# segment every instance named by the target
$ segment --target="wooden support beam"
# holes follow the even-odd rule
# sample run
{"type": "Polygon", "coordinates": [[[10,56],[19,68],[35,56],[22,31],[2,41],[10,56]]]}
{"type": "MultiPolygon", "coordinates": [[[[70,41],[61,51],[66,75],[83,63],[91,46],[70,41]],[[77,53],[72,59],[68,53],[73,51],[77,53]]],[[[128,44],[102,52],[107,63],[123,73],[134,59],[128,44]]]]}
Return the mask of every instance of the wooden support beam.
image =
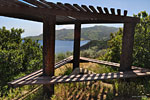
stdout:
{"type": "Polygon", "coordinates": [[[120,65],[120,70],[122,71],[131,70],[132,62],[132,54],[133,50],[134,38],[134,33],[136,24],[134,23],[125,23],[124,26],[123,34],[122,45],[122,51],[120,65]]]}
{"type": "Polygon", "coordinates": [[[79,66],[80,60],[80,43],[81,29],[81,24],[80,23],[76,23],[75,25],[74,34],[74,46],[73,59],[73,69],[80,67],[79,66]]]}
{"type": "MultiPolygon", "coordinates": [[[[50,77],[54,76],[54,72],[55,60],[55,30],[56,16],[47,16],[49,17],[44,17],[43,20],[43,74],[44,76],[48,76],[50,77]]],[[[54,85],[44,85],[43,88],[44,97],[46,95],[49,99],[54,93],[54,85]]]]}

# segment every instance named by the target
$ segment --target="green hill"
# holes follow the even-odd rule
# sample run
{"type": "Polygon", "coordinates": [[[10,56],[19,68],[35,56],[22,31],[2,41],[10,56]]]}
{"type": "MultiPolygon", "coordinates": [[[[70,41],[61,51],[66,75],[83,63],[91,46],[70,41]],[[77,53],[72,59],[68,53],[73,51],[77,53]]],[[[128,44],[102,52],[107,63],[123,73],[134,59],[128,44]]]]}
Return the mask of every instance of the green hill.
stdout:
{"type": "Polygon", "coordinates": [[[106,49],[107,47],[107,41],[103,41],[95,40],[91,40],[91,41],[84,45],[80,47],[80,50],[86,50],[90,49],[94,47],[96,47],[96,51],[103,50],[101,49],[106,49]]]}
{"type": "MultiPolygon", "coordinates": [[[[82,28],[81,33],[81,40],[104,40],[109,39],[110,33],[112,33],[118,31],[118,28],[113,27],[101,26],[93,26],[95,27],[82,28]]],[[[73,35],[74,30],[72,29],[63,29],[59,30],[56,30],[56,39],[59,40],[73,40],[74,33],[73,35]]],[[[38,36],[34,36],[26,37],[27,38],[31,38],[33,40],[42,40],[43,36],[42,34],[38,36]]]]}

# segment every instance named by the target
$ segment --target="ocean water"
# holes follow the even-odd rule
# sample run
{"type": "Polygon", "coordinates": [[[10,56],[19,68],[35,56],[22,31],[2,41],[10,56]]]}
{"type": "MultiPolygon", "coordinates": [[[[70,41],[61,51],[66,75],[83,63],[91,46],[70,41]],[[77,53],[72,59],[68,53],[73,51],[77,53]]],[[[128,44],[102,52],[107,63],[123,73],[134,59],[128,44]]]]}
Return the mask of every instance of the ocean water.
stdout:
{"type": "MultiPolygon", "coordinates": [[[[56,54],[60,53],[64,53],[68,51],[73,51],[73,49],[74,41],[60,40],[56,40],[55,43],[55,52],[56,54]]],[[[80,46],[81,46],[89,42],[89,40],[85,40],[80,42],[80,46]]],[[[40,40],[39,42],[42,46],[43,44],[43,40],[40,40]]]]}

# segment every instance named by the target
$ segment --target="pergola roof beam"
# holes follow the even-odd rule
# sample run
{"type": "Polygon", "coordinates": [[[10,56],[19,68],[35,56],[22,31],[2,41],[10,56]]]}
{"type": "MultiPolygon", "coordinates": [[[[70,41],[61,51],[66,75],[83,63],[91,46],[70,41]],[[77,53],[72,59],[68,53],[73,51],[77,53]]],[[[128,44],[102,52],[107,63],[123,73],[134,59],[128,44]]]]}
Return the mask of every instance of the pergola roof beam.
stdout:
{"type": "Polygon", "coordinates": [[[119,9],[117,9],[117,12],[118,16],[121,16],[121,10],[119,9]]]}
{"type": "Polygon", "coordinates": [[[22,0],[36,6],[40,8],[47,7],[47,6],[43,4],[36,0],[22,0]]]}
{"type": "Polygon", "coordinates": [[[100,14],[104,14],[104,13],[101,7],[97,7],[98,10],[100,14]]]}
{"type": "Polygon", "coordinates": [[[1,1],[0,8],[0,14],[3,16],[18,18],[21,18],[29,20],[29,19],[34,21],[35,20],[42,22],[44,21],[42,20],[44,16],[49,16],[53,15],[57,17],[56,22],[58,24],[68,22],[65,24],[71,23],[75,23],[76,21],[80,21],[83,23],[91,23],[89,22],[95,23],[99,22],[108,23],[112,23],[112,22],[116,23],[120,23],[131,22],[136,23],[140,21],[140,19],[139,18],[131,17],[127,16],[127,11],[124,11],[124,15],[121,15],[121,10],[119,9],[118,8],[116,16],[115,14],[115,9],[111,8],[110,10],[111,12],[110,14],[107,8],[104,8],[105,13],[104,13],[102,8],[98,6],[96,10],[95,7],[91,6],[87,7],[86,5],[78,6],[80,5],[74,4],[73,5],[66,3],[67,4],[63,4],[59,2],[57,4],[51,3],[53,2],[48,2],[44,0],[24,0],[25,2],[29,2],[27,3],[22,2],[24,1],[13,0],[8,3],[7,2],[9,1],[5,0],[7,1],[0,0],[1,1]],[[61,19],[57,18],[60,16],[64,16],[64,19],[60,18],[61,19]],[[23,5],[24,5],[24,7],[20,6],[23,5]],[[15,5],[17,6],[14,6],[15,5]],[[100,12],[97,12],[98,11],[100,12]],[[23,17],[24,16],[26,17],[23,17]],[[32,17],[34,18],[31,18],[32,17]]]}
{"type": "Polygon", "coordinates": [[[85,10],[77,4],[73,4],[73,6],[80,10],[80,12],[86,12],[86,10],[85,10]]]}
{"type": "Polygon", "coordinates": [[[92,13],[98,13],[96,9],[92,6],[90,4],[89,8],[94,12],[92,13]]]}
{"type": "Polygon", "coordinates": [[[83,9],[85,9],[86,12],[91,12],[89,13],[93,12],[85,5],[81,5],[83,9]]]}
{"type": "Polygon", "coordinates": [[[124,10],[124,16],[127,16],[127,10],[124,10]]]}
{"type": "Polygon", "coordinates": [[[18,5],[14,3],[7,0],[0,0],[0,5],[6,6],[10,6],[11,8],[11,6],[18,7],[18,5]]]}
{"type": "Polygon", "coordinates": [[[105,6],[104,8],[105,14],[109,14],[109,12],[107,8],[105,6]]]}
{"type": "Polygon", "coordinates": [[[64,5],[69,8],[75,11],[80,11],[80,10],[68,3],[65,3],[64,5]]]}
{"type": "Polygon", "coordinates": [[[73,10],[67,7],[63,4],[59,2],[57,2],[57,5],[64,9],[65,10],[73,10]]]}
{"type": "Polygon", "coordinates": [[[114,15],[115,15],[115,9],[113,8],[109,9],[111,10],[111,14],[114,15]]]}

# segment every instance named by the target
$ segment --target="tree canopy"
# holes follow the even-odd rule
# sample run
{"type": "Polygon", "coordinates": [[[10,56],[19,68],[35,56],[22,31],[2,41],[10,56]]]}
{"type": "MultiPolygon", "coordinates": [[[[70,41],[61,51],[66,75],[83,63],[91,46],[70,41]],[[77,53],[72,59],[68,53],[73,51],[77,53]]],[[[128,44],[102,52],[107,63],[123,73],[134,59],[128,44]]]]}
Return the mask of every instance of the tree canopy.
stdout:
{"type": "Polygon", "coordinates": [[[7,86],[7,82],[14,80],[14,79],[19,77],[23,74],[26,74],[34,71],[40,68],[41,68],[42,64],[42,48],[38,42],[39,41],[33,41],[29,39],[26,39],[22,40],[21,38],[21,34],[25,31],[21,29],[16,29],[12,28],[11,30],[7,30],[5,27],[1,27],[3,28],[0,28],[0,77],[0,94],[3,94],[8,91],[5,90],[8,89],[7,86]]]}
{"type": "MultiPolygon", "coordinates": [[[[135,30],[134,42],[133,59],[133,65],[134,65],[142,67],[150,67],[149,64],[150,66],[150,15],[147,14],[146,11],[143,11],[141,12],[136,15],[133,16],[141,18],[140,19],[140,23],[137,24],[135,30]]],[[[121,27],[118,32],[112,33],[111,34],[110,38],[112,38],[108,41],[108,45],[109,47],[105,56],[104,57],[105,60],[107,60],[115,62],[119,62],[120,60],[121,51],[122,43],[123,30],[121,27]]]]}

